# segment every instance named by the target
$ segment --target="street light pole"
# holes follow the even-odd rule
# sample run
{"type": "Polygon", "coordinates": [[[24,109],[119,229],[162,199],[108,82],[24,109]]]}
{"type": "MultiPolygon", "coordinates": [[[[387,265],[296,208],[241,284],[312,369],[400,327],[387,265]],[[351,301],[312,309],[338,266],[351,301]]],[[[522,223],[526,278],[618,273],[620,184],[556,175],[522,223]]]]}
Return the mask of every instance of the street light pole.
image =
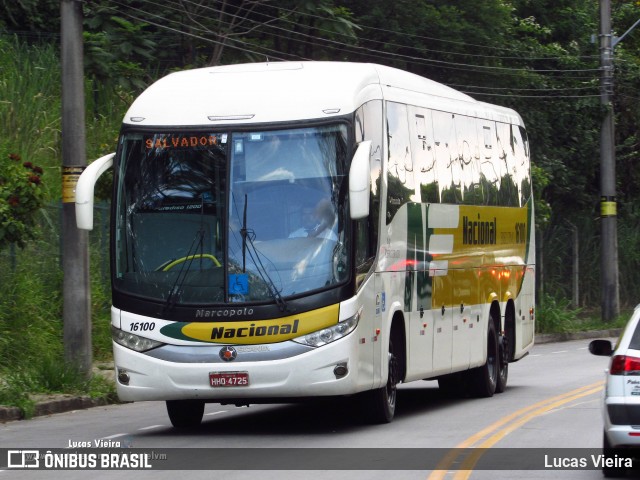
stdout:
{"type": "Polygon", "coordinates": [[[600,156],[600,180],[601,260],[602,314],[602,322],[611,322],[619,315],[619,308],[618,259],[617,254],[617,224],[615,158],[613,99],[613,41],[611,23],[611,9],[610,0],[600,0],[600,42],[601,64],[601,102],[604,112],[601,133],[600,156]]]}
{"type": "Polygon", "coordinates": [[[76,228],[74,187],[78,177],[86,165],[85,123],[82,20],[82,2],[78,0],[61,0],[61,56],[62,78],[62,173],[63,185],[62,240],[63,248],[62,257],[63,279],[63,336],[65,361],[76,368],[86,376],[90,376],[92,359],[91,324],[91,307],[89,278],[88,232],[76,228]]]}
{"type": "Polygon", "coordinates": [[[601,84],[600,97],[604,112],[601,133],[600,158],[600,183],[601,255],[602,317],[603,322],[612,322],[619,314],[619,296],[617,232],[617,219],[615,157],[615,133],[613,103],[614,72],[613,67],[613,49],[622,40],[640,23],[640,18],[621,37],[613,37],[611,22],[611,7],[610,0],[600,0],[600,26],[601,84]]]}

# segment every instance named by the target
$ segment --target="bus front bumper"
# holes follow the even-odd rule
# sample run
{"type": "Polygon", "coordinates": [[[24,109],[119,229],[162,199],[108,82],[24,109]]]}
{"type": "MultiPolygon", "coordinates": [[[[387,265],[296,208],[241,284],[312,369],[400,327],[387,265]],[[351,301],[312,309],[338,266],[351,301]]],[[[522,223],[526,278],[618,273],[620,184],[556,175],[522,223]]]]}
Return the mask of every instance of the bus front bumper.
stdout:
{"type": "Polygon", "coordinates": [[[171,346],[143,353],[139,353],[115,343],[113,345],[118,397],[123,401],[199,399],[206,401],[223,403],[229,400],[243,399],[248,403],[281,399],[295,399],[309,397],[347,395],[372,388],[371,344],[361,345],[357,338],[356,331],[346,337],[319,348],[303,347],[293,342],[267,345],[255,345],[249,350],[240,346],[189,347],[171,346]],[[224,374],[240,380],[239,385],[225,386],[212,386],[212,377],[216,378],[224,374]],[[235,357],[230,361],[225,361],[223,349],[228,352],[227,357],[235,357]]]}

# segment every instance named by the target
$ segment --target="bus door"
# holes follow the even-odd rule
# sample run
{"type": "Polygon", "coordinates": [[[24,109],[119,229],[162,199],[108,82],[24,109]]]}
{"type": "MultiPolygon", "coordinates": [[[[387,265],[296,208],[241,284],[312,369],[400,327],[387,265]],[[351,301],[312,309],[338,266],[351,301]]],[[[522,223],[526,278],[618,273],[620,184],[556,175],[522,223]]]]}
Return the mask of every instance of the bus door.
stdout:
{"type": "MultiPolygon", "coordinates": [[[[387,298],[382,276],[378,272],[374,276],[374,315],[374,319],[371,331],[374,332],[382,331],[383,325],[383,319],[387,314],[387,298]]],[[[375,342],[371,342],[371,350],[372,360],[370,365],[372,365],[372,377],[373,385],[379,385],[382,380],[383,350],[382,345],[383,343],[377,334],[374,336],[375,342]]],[[[384,355],[387,356],[387,349],[384,349],[384,355]]],[[[369,351],[369,348],[365,348],[365,351],[369,351]]],[[[370,297],[365,299],[370,301],[370,297]]],[[[365,337],[363,341],[368,341],[365,337]]]]}
{"type": "Polygon", "coordinates": [[[475,274],[473,269],[463,269],[452,269],[453,281],[452,335],[453,348],[452,355],[452,366],[454,370],[465,369],[469,367],[470,357],[470,352],[472,345],[472,340],[476,331],[481,331],[480,325],[476,324],[479,317],[477,297],[477,293],[478,287],[475,281],[475,274]]]}
{"type": "Polygon", "coordinates": [[[428,262],[418,262],[416,270],[407,272],[407,275],[411,277],[411,284],[414,289],[413,301],[410,310],[407,314],[409,318],[409,328],[408,337],[410,355],[407,356],[407,364],[406,381],[424,378],[431,375],[433,368],[433,336],[435,315],[431,308],[432,303],[431,294],[431,282],[429,277],[428,262]]]}
{"type": "Polygon", "coordinates": [[[432,370],[432,342],[434,325],[432,311],[432,290],[431,279],[429,275],[430,256],[427,249],[426,238],[426,205],[419,203],[407,203],[407,252],[404,264],[405,275],[404,296],[404,310],[409,322],[408,331],[409,352],[407,365],[406,380],[419,379],[429,375],[432,370]]]}
{"type": "Polygon", "coordinates": [[[433,318],[434,322],[433,347],[433,368],[434,374],[445,374],[450,372],[452,367],[453,318],[453,309],[451,305],[452,281],[452,275],[444,265],[440,265],[438,261],[433,261],[429,271],[432,277],[433,293],[433,318]]]}

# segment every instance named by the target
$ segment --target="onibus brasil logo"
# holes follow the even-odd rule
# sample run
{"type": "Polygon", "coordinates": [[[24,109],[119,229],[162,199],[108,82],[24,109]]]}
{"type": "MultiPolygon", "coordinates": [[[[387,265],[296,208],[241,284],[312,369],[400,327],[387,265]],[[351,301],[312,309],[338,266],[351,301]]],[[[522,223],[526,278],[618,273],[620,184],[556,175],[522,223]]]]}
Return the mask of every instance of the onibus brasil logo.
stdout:
{"type": "Polygon", "coordinates": [[[152,469],[150,461],[152,456],[146,452],[122,452],[104,451],[100,452],[92,451],[47,450],[43,452],[39,450],[23,449],[25,450],[8,450],[7,467],[11,469],[58,469],[62,470],[79,469],[152,469]]]}

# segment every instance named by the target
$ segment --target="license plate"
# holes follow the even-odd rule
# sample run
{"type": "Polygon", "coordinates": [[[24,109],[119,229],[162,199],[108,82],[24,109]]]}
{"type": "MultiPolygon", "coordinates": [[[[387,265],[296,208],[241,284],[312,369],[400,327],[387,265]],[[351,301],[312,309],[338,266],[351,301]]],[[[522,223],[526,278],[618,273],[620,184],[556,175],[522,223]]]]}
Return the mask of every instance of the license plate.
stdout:
{"type": "Polygon", "coordinates": [[[209,376],[210,382],[211,387],[230,387],[249,386],[249,377],[248,372],[210,372],[209,376]]]}

